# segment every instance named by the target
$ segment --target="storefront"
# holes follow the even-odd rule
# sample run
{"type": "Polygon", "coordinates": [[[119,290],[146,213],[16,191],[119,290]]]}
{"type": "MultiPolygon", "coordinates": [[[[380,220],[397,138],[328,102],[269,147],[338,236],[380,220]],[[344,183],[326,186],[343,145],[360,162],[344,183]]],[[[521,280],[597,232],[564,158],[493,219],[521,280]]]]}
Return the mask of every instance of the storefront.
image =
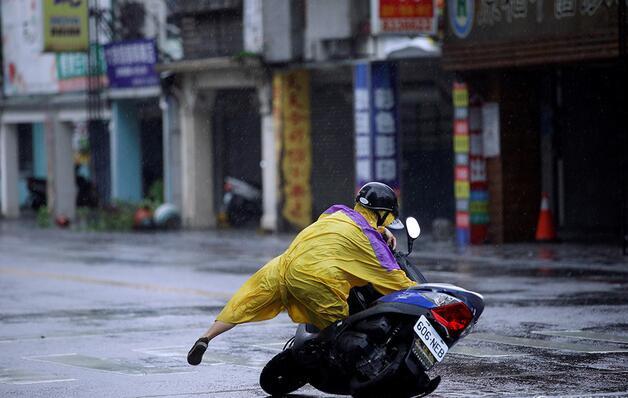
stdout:
{"type": "Polygon", "coordinates": [[[462,106],[459,111],[462,115],[475,104],[498,111],[487,120],[481,120],[485,144],[489,130],[497,133],[492,140],[492,152],[484,155],[489,195],[489,226],[486,240],[492,242],[526,241],[534,238],[542,192],[548,194],[560,240],[618,241],[625,221],[625,164],[622,159],[626,152],[625,139],[628,122],[622,109],[625,87],[621,82],[620,53],[618,6],[615,2],[571,2],[559,1],[514,3],[505,8],[493,1],[449,1],[447,9],[447,25],[442,65],[456,73],[456,80],[468,89],[469,108],[462,106]]]}

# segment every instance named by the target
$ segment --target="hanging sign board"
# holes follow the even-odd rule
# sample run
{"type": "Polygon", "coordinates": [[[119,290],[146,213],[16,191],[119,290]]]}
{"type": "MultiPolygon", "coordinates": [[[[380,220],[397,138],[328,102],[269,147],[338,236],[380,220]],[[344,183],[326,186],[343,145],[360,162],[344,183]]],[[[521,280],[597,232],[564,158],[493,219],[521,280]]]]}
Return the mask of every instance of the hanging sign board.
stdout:
{"type": "Polygon", "coordinates": [[[154,39],[139,39],[135,40],[113,42],[105,46],[105,56],[107,67],[107,74],[111,88],[134,88],[155,86],[159,85],[159,78],[155,69],[157,61],[157,53],[154,39]]]}
{"type": "Polygon", "coordinates": [[[282,215],[289,223],[298,228],[305,228],[312,222],[312,209],[311,172],[312,164],[310,108],[310,79],[309,72],[305,70],[299,70],[286,73],[279,73],[275,75],[273,85],[273,98],[275,118],[278,122],[276,127],[281,138],[281,167],[283,179],[283,204],[282,215]]]}
{"type": "Polygon", "coordinates": [[[408,35],[429,34],[431,35],[436,34],[437,30],[436,0],[372,0],[371,7],[372,16],[372,34],[403,34],[408,35]]]}
{"type": "Polygon", "coordinates": [[[469,210],[470,218],[470,229],[471,227],[470,240],[471,244],[483,244],[487,239],[489,218],[488,207],[488,183],[487,178],[486,163],[484,155],[482,137],[482,113],[481,103],[475,101],[470,105],[468,113],[469,117],[469,134],[470,140],[469,153],[470,173],[469,177],[470,185],[469,210]]]}
{"type": "Polygon", "coordinates": [[[385,183],[398,192],[400,187],[399,144],[398,99],[397,85],[398,77],[397,64],[392,62],[357,63],[354,70],[355,106],[354,110],[356,138],[356,190],[369,181],[376,181],[385,183]]]}
{"type": "Polygon", "coordinates": [[[1,0],[3,75],[3,91],[6,96],[56,93],[58,89],[57,72],[54,54],[45,54],[41,52],[43,38],[42,25],[42,10],[40,1],[8,0],[1,0]]]}
{"type": "Polygon", "coordinates": [[[46,52],[64,52],[87,51],[89,46],[88,23],[88,0],[43,0],[43,15],[44,35],[43,50],[46,52]]]}
{"type": "Polygon", "coordinates": [[[469,200],[471,195],[469,159],[470,146],[469,127],[469,95],[466,83],[456,82],[453,88],[454,122],[454,138],[455,170],[454,193],[456,201],[456,239],[459,246],[468,245],[470,241],[470,205],[469,200]]]}
{"type": "Polygon", "coordinates": [[[483,149],[485,157],[496,157],[500,155],[500,129],[499,106],[497,103],[485,103],[482,107],[482,111],[483,149]]]}

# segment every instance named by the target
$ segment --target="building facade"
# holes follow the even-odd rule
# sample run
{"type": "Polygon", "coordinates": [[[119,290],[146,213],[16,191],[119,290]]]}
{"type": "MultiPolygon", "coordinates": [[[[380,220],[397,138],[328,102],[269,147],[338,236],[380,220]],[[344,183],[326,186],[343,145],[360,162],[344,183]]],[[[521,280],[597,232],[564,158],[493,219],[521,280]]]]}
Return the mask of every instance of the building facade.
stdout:
{"type": "Polygon", "coordinates": [[[492,151],[485,157],[488,184],[490,223],[487,239],[492,242],[526,241],[534,238],[542,192],[549,197],[560,238],[565,240],[614,241],[625,234],[626,216],[626,131],[628,124],[623,109],[626,103],[625,29],[626,23],[624,2],[552,1],[532,3],[522,1],[506,8],[485,0],[450,1],[447,7],[447,26],[443,52],[443,67],[455,72],[457,81],[467,86],[469,98],[496,110],[486,122],[493,126],[492,151]]]}

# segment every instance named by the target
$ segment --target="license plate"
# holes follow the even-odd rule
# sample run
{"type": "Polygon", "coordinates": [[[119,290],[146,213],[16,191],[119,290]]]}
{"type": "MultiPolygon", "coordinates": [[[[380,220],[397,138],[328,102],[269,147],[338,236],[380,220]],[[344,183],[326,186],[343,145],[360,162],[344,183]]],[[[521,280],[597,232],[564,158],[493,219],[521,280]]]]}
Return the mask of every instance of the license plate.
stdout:
{"type": "Polygon", "coordinates": [[[422,315],[414,327],[414,331],[433,355],[438,362],[442,361],[448,350],[448,346],[444,342],[430,323],[425,316],[422,315]]]}

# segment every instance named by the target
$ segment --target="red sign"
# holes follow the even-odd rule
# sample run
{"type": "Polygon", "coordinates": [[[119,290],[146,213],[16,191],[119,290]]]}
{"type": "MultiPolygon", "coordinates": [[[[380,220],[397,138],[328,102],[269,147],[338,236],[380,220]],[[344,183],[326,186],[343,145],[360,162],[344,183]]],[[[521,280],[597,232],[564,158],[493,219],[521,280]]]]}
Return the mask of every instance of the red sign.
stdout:
{"type": "Polygon", "coordinates": [[[469,228],[470,226],[470,220],[469,213],[467,212],[462,212],[458,211],[460,212],[456,212],[456,226],[460,228],[469,228]]]}
{"type": "Polygon", "coordinates": [[[457,135],[468,135],[469,133],[469,127],[468,122],[465,118],[464,120],[455,120],[454,123],[454,134],[457,135]]]}
{"type": "Polygon", "coordinates": [[[408,33],[415,34],[419,33],[436,34],[436,20],[435,11],[436,7],[435,0],[379,0],[379,29],[374,29],[374,33],[408,33]]]}
{"type": "Polygon", "coordinates": [[[455,180],[458,181],[468,181],[469,179],[469,167],[467,166],[461,166],[457,165],[456,167],[455,165],[455,180]]]}

